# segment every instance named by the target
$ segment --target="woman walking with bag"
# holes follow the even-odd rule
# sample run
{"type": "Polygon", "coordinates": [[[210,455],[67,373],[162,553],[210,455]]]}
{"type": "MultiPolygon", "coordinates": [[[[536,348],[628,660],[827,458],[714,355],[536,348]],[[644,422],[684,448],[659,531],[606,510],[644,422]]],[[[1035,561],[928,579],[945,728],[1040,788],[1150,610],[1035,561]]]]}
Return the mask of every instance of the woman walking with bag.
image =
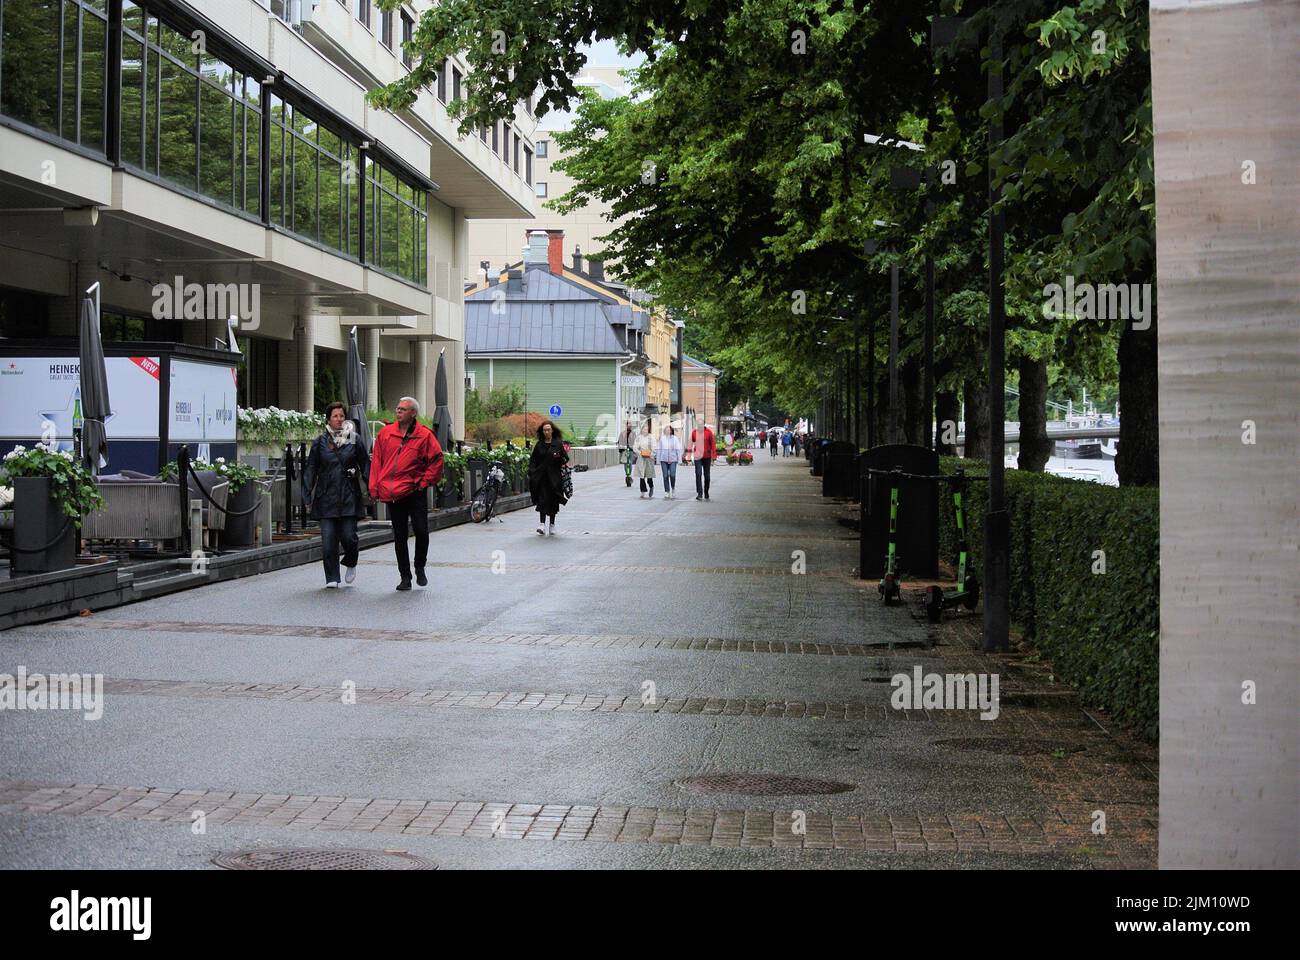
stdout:
{"type": "Polygon", "coordinates": [[[340,584],[339,546],[343,547],[343,564],[346,582],[350,584],[355,580],[359,546],[357,520],[366,513],[361,490],[368,487],[370,458],[357,437],[352,421],[346,419],[346,409],[340,401],[328,406],[326,430],[312,445],[302,476],[303,499],[312,517],[321,523],[322,557],[326,579],[326,588],[338,588],[340,584]]]}
{"type": "Polygon", "coordinates": [[[637,461],[634,471],[640,482],[641,498],[646,499],[648,490],[648,498],[653,499],[654,468],[656,456],[656,445],[651,430],[650,421],[645,421],[641,433],[636,440],[637,461]]]}
{"type": "Polygon", "coordinates": [[[539,515],[538,535],[556,535],[555,522],[559,507],[567,503],[565,488],[565,467],[570,459],[563,445],[561,432],[551,421],[545,420],[539,426],[536,434],[537,440],[530,455],[528,478],[530,495],[539,515]]]}
{"type": "Polygon", "coordinates": [[[661,434],[658,447],[658,460],[662,473],[665,499],[674,499],[676,470],[683,454],[683,447],[680,439],[676,437],[674,428],[667,424],[661,434]]]}

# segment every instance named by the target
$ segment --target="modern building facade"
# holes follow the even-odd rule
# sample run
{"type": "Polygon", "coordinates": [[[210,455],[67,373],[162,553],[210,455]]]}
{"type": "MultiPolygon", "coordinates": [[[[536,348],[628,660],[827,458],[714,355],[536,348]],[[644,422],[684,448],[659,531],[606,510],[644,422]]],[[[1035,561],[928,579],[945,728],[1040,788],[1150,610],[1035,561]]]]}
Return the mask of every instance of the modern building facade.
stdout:
{"type": "MultiPolygon", "coordinates": [[[[101,284],[105,340],[167,341],[207,346],[224,335],[233,304],[244,304],[238,331],[244,358],[239,385],[240,405],[311,409],[332,398],[315,397],[316,383],[341,383],[348,332],[358,327],[373,407],[391,407],[406,393],[430,406],[438,350],[445,347],[452,384],[463,376],[464,317],[462,295],[471,218],[533,217],[538,209],[532,185],[533,120],[527,103],[492,131],[462,138],[446,111],[467,73],[458,59],[444,63],[439,84],[398,115],[368,106],[366,92],[400,77],[412,62],[402,43],[411,36],[425,0],[383,13],[368,0],[265,0],[0,0],[0,337],[30,340],[73,337],[80,295],[96,281],[101,284]],[[160,298],[160,290],[195,286],[208,294],[182,308],[160,298]]],[[[452,389],[455,436],[463,435],[463,391],[452,389]]]]}

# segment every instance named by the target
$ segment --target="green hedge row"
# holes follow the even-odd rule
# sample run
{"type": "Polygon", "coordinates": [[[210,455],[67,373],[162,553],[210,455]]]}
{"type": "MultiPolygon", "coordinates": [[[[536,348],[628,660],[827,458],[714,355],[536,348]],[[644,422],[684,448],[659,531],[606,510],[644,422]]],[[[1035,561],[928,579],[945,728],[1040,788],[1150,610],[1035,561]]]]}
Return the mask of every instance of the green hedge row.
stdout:
{"type": "MultiPolygon", "coordinates": [[[[1006,499],[1011,525],[1010,564],[1010,615],[1028,640],[1052,661],[1057,676],[1079,688],[1084,703],[1105,708],[1118,721],[1152,743],[1157,739],[1159,699],[1159,502],[1156,488],[1119,488],[1049,475],[1007,470],[1006,499]],[[1104,552],[1104,574],[1093,572],[1101,558],[1095,551],[1104,552]]],[[[982,579],[984,524],[988,500],[987,482],[971,483],[967,513],[975,573],[982,579]]],[[[940,557],[950,563],[956,555],[950,488],[940,484],[940,557]]],[[[943,457],[943,473],[961,467],[972,477],[987,476],[986,462],[943,457]]]]}

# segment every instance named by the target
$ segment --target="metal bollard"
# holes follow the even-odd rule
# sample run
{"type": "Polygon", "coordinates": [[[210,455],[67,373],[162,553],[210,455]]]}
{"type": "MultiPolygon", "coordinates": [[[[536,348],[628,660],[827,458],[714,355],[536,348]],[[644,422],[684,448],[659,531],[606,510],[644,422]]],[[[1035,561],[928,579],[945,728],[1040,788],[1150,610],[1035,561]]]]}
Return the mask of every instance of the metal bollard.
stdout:
{"type": "Polygon", "coordinates": [[[206,544],[204,540],[204,530],[202,517],[203,501],[198,499],[190,499],[189,504],[189,533],[191,550],[200,550],[206,548],[206,544]]]}
{"type": "Polygon", "coordinates": [[[260,545],[269,546],[273,543],[272,490],[270,486],[263,489],[261,496],[261,508],[258,513],[260,524],[260,545]]]}

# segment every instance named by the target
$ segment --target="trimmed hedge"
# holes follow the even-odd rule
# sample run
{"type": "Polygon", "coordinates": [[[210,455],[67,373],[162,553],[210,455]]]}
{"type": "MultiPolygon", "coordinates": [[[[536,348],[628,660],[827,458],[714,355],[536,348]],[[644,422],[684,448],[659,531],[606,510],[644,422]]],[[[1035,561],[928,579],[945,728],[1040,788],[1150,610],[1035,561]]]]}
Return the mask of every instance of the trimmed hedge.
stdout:
{"type": "MultiPolygon", "coordinates": [[[[1052,661],[1057,676],[1078,688],[1084,703],[1106,709],[1115,719],[1152,743],[1158,738],[1159,682],[1159,506],[1157,488],[1114,487],[1042,474],[1006,470],[1006,501],[1011,527],[1009,590],[1010,616],[1033,645],[1052,661]],[[1097,550],[1104,551],[1105,574],[1093,574],[1097,550]]],[[[982,581],[984,524],[987,507],[987,482],[974,481],[969,488],[967,514],[974,569],[982,581]]],[[[949,563],[956,555],[950,488],[940,484],[940,557],[949,563]]],[[[942,457],[942,472],[951,473],[960,466],[972,477],[986,477],[986,462],[942,457]]]]}

